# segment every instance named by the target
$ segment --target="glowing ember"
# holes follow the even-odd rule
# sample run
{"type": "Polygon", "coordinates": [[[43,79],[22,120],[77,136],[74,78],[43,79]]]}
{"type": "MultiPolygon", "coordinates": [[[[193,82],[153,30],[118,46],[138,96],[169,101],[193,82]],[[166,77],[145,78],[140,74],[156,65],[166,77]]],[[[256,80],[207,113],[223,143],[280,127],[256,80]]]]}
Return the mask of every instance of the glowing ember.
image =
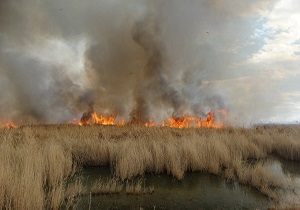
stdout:
{"type": "Polygon", "coordinates": [[[5,123],[1,123],[0,121],[0,128],[17,128],[16,124],[12,123],[14,122],[9,121],[5,123]]]}

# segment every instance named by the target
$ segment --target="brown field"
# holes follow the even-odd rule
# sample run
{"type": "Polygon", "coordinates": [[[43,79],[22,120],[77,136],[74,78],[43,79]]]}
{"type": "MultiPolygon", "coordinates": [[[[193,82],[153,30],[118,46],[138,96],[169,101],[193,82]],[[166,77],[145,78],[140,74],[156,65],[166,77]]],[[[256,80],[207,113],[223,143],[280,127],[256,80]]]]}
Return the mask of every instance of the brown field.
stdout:
{"type": "MultiPolygon", "coordinates": [[[[26,126],[15,129],[0,129],[0,209],[65,209],[72,208],[77,196],[88,192],[84,192],[84,188],[79,180],[72,184],[68,184],[69,179],[84,166],[111,165],[117,180],[110,180],[108,184],[102,182],[94,183],[94,194],[112,191],[119,191],[123,181],[145,173],[167,173],[178,179],[183,179],[186,171],[200,171],[225,177],[253,187],[270,197],[276,203],[281,199],[278,191],[287,188],[286,184],[268,172],[263,163],[248,164],[249,160],[258,160],[263,159],[272,154],[289,160],[300,161],[300,126],[284,126],[260,127],[255,129],[237,128],[207,129],[208,128],[178,129],[156,127],[122,126],[88,126],[55,125],[51,126],[26,126]]],[[[127,184],[125,188],[128,193],[141,192],[141,183],[127,184]]]]}

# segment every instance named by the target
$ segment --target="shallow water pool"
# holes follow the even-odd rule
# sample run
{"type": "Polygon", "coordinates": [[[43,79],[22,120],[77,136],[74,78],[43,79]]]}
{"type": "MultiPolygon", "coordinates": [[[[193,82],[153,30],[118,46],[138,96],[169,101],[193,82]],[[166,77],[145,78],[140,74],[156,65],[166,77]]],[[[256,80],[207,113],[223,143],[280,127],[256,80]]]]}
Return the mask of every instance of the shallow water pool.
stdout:
{"type": "MultiPolygon", "coordinates": [[[[179,181],[168,175],[158,175],[146,174],[143,178],[146,187],[154,186],[154,191],[152,194],[138,195],[127,195],[124,190],[119,194],[91,196],[91,201],[89,195],[83,196],[78,203],[78,209],[92,209],[258,209],[266,209],[269,204],[268,198],[256,190],[248,186],[243,186],[233,181],[228,181],[223,177],[197,172],[186,173],[184,179],[179,181]]],[[[90,168],[85,168],[82,174],[85,179],[84,184],[89,188],[94,181],[100,178],[105,178],[110,176],[111,172],[109,167],[88,167],[90,168]]]]}

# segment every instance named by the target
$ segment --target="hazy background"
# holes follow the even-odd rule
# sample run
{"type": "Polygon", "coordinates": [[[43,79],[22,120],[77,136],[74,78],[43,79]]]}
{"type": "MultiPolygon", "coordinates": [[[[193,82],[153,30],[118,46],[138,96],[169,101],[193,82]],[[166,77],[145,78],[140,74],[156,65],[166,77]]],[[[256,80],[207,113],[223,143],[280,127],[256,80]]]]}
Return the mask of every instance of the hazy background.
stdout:
{"type": "Polygon", "coordinates": [[[142,121],[152,120],[159,122],[171,115],[179,116],[191,114],[203,117],[210,111],[215,112],[218,118],[223,120],[220,110],[225,109],[229,112],[226,121],[233,124],[251,124],[265,122],[296,122],[300,117],[300,0],[242,0],[238,1],[228,0],[91,0],[0,0],[0,121],[12,120],[18,123],[38,122],[49,123],[61,123],[79,117],[92,106],[98,114],[114,114],[129,121],[142,121]]]}

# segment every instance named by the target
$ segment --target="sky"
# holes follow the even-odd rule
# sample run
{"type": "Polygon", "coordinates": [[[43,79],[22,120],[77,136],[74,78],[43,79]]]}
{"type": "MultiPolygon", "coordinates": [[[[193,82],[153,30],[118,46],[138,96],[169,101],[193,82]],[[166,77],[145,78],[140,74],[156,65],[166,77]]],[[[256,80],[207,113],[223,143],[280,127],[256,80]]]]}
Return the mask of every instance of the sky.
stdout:
{"type": "Polygon", "coordinates": [[[100,114],[114,114],[129,121],[139,120],[144,121],[151,120],[160,122],[170,115],[181,116],[187,114],[204,117],[210,111],[216,112],[217,118],[230,124],[293,123],[300,121],[300,0],[242,0],[238,1],[228,0],[167,0],[163,1],[153,0],[89,0],[85,1],[57,0],[0,1],[0,89],[0,121],[11,120],[24,123],[36,122],[59,123],[81,117],[82,113],[92,108],[100,114]],[[229,113],[225,116],[218,115],[219,111],[225,109],[229,113]]]}

